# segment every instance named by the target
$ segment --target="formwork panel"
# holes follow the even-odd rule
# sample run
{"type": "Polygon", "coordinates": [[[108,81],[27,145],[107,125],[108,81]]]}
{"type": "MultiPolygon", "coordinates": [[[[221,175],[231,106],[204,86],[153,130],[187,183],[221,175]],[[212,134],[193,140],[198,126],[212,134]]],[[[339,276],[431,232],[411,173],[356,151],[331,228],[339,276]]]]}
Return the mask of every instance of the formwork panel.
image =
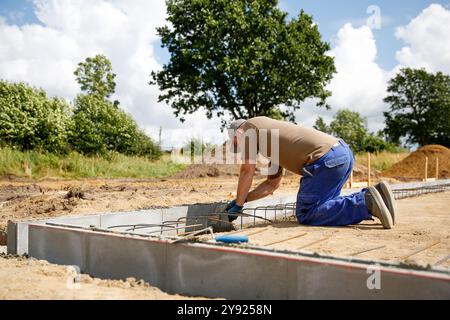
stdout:
{"type": "Polygon", "coordinates": [[[412,271],[391,267],[384,267],[373,264],[351,264],[332,262],[324,260],[306,260],[302,263],[295,260],[289,261],[287,274],[289,275],[289,299],[326,299],[444,299],[450,298],[450,277],[443,275],[438,275],[426,272],[412,271]],[[374,280],[379,274],[379,283],[374,280]]]}
{"type": "Polygon", "coordinates": [[[161,287],[165,287],[166,259],[166,243],[157,241],[150,241],[142,239],[129,238],[120,236],[88,233],[86,253],[87,259],[87,271],[93,276],[102,278],[125,279],[128,277],[133,277],[137,279],[143,279],[154,286],[161,287]]]}
{"type": "Polygon", "coordinates": [[[82,272],[87,272],[86,265],[86,249],[85,240],[86,234],[76,230],[53,228],[40,225],[29,225],[29,255],[37,259],[46,260],[52,263],[66,265],[74,265],[79,267],[82,272]]]}
{"type": "Polygon", "coordinates": [[[17,252],[17,245],[18,241],[17,234],[17,223],[15,222],[9,221],[7,227],[7,253],[10,254],[16,254],[17,252]]]}
{"type": "Polygon", "coordinates": [[[198,247],[193,245],[168,245],[167,256],[167,285],[165,289],[170,293],[175,293],[211,297],[220,297],[232,299],[286,299],[288,286],[286,274],[287,266],[286,261],[279,259],[273,259],[269,262],[265,256],[246,254],[242,252],[220,250],[219,248],[198,247]]]}

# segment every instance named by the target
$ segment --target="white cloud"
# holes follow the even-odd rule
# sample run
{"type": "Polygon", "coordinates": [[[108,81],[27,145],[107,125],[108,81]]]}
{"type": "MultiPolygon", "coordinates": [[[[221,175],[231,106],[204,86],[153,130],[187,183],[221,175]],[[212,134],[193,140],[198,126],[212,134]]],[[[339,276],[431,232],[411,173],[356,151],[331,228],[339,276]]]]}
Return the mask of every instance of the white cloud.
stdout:
{"type": "Polygon", "coordinates": [[[312,107],[313,102],[311,101],[306,104],[304,109],[297,114],[305,125],[313,125],[318,115],[323,116],[326,121],[339,109],[346,108],[356,111],[367,117],[369,121],[369,128],[374,131],[381,129],[383,120],[380,116],[386,107],[382,101],[386,94],[386,84],[389,74],[376,63],[377,51],[375,39],[371,29],[367,26],[363,26],[356,28],[347,22],[339,31],[335,40],[334,48],[328,53],[335,58],[335,64],[337,72],[327,88],[333,93],[328,101],[333,110],[329,111],[312,107]]]}
{"type": "Polygon", "coordinates": [[[337,35],[336,46],[329,54],[335,58],[335,62],[337,73],[331,82],[329,88],[333,93],[330,102],[332,106],[339,108],[349,108],[355,110],[360,111],[366,115],[372,115],[379,112],[382,105],[381,101],[385,94],[386,77],[386,73],[376,62],[377,52],[376,43],[372,32],[370,28],[366,26],[357,28],[353,28],[351,24],[346,24],[340,30],[337,35]]]}
{"type": "Polygon", "coordinates": [[[406,45],[396,53],[396,57],[401,66],[417,68],[425,68],[433,72],[440,71],[450,73],[450,11],[439,4],[432,4],[421,12],[416,18],[412,19],[408,25],[397,28],[396,33],[396,37],[405,42],[406,45]]]}
{"type": "Polygon", "coordinates": [[[132,114],[139,124],[156,138],[159,127],[162,125],[164,142],[169,145],[182,143],[192,135],[199,135],[203,132],[214,132],[219,133],[220,121],[208,121],[202,111],[188,117],[183,125],[173,115],[172,109],[163,103],[157,103],[158,87],[148,85],[151,71],[161,68],[155,57],[154,46],[159,44],[155,28],[164,24],[166,15],[165,1],[128,0],[34,0],[35,14],[41,24],[27,24],[20,26],[7,24],[6,19],[0,19],[0,78],[12,81],[25,81],[33,85],[44,88],[50,95],[56,95],[72,100],[80,90],[73,73],[78,63],[87,57],[97,54],[106,54],[111,60],[117,77],[116,98],[121,101],[123,107],[132,114]]]}

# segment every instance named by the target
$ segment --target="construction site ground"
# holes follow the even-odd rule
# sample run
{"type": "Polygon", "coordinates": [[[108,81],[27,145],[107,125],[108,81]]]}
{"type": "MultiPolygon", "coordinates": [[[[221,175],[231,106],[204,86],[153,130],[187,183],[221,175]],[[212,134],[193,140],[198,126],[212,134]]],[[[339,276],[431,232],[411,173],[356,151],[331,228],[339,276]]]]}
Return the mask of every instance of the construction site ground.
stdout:
{"type": "MultiPolygon", "coordinates": [[[[0,232],[0,244],[4,245],[7,220],[21,220],[112,211],[136,210],[158,206],[169,206],[230,200],[235,196],[236,176],[221,176],[189,179],[179,178],[140,180],[127,179],[119,180],[51,180],[35,181],[12,179],[0,180],[0,232]]],[[[298,225],[295,221],[285,221],[257,228],[267,228],[262,232],[250,236],[251,243],[263,246],[273,242],[305,234],[291,240],[267,246],[271,248],[294,249],[322,240],[304,249],[309,251],[344,256],[355,255],[362,258],[400,261],[423,265],[434,264],[450,254],[450,191],[399,200],[397,222],[393,230],[384,230],[377,221],[368,221],[358,225],[343,227],[310,227],[298,225]],[[409,255],[428,246],[432,247],[417,254],[409,255]],[[383,248],[362,253],[358,252],[382,246],[383,248]]],[[[75,290],[67,287],[67,268],[21,257],[11,257],[0,255],[0,299],[72,299],[76,298],[87,299],[175,299],[181,297],[166,294],[134,279],[123,281],[93,279],[87,276],[82,276],[80,289],[75,290]]],[[[287,176],[277,194],[296,194],[298,187],[299,177],[287,176]]],[[[450,260],[440,263],[441,267],[450,268],[450,260]]],[[[249,234],[260,230],[252,228],[249,234]]],[[[261,181],[260,177],[255,183],[261,181]]]]}
{"type": "Polygon", "coordinates": [[[336,256],[365,258],[416,265],[423,267],[434,266],[450,268],[450,191],[440,193],[424,195],[397,201],[397,211],[396,224],[392,230],[383,229],[379,220],[365,221],[356,225],[341,227],[312,227],[298,224],[294,216],[287,220],[280,214],[281,221],[268,225],[260,224],[255,227],[251,226],[238,234],[249,235],[249,244],[262,247],[283,250],[304,250],[322,254],[330,254],[336,256]]]}

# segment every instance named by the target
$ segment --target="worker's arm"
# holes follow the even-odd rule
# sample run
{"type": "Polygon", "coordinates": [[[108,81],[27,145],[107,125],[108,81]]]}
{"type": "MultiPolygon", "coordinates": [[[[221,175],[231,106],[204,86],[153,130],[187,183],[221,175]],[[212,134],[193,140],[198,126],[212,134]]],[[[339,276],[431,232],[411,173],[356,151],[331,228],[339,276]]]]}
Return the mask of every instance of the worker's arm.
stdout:
{"type": "Polygon", "coordinates": [[[254,173],[255,173],[256,165],[248,162],[244,162],[246,163],[241,164],[240,171],[237,193],[236,203],[237,205],[242,207],[244,204],[247,198],[250,189],[252,184],[254,173]]]}
{"type": "Polygon", "coordinates": [[[282,175],[280,175],[276,177],[270,177],[263,182],[259,185],[252,191],[248,194],[247,199],[247,201],[252,201],[260,199],[272,194],[279,187],[281,183],[282,177],[282,175]]]}

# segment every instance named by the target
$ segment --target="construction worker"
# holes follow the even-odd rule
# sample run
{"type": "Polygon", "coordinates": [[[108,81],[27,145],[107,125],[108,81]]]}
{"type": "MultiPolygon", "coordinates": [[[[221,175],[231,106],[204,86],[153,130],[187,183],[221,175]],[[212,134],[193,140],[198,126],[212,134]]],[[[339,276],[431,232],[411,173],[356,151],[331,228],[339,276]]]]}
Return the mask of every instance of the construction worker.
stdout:
{"type": "Polygon", "coordinates": [[[252,201],[265,197],[273,193],[280,186],[284,168],[302,176],[296,204],[296,215],[299,223],[314,226],[342,226],[356,224],[364,220],[373,220],[373,216],[379,219],[384,228],[391,229],[395,221],[394,197],[387,184],[383,182],[347,196],[340,196],[341,190],[351,173],[354,162],[354,157],[352,151],[344,141],[327,134],[311,128],[307,128],[291,123],[272,119],[265,117],[257,117],[247,120],[235,120],[228,129],[231,141],[229,141],[234,153],[240,152],[242,158],[236,199],[228,203],[226,210],[230,221],[235,220],[242,211],[245,202],[252,201]],[[256,159],[257,153],[269,159],[272,172],[268,174],[267,179],[250,192],[256,166],[256,159]],[[250,139],[252,135],[257,139],[250,139]]]}

